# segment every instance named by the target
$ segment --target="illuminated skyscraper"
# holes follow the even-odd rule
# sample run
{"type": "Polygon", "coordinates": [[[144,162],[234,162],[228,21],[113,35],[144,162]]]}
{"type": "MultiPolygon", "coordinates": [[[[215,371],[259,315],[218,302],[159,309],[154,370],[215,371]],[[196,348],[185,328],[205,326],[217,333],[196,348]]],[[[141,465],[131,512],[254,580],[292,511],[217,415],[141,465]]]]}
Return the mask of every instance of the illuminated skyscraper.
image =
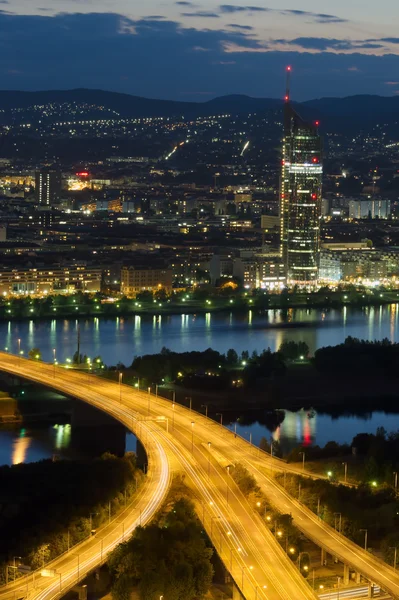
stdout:
{"type": "Polygon", "coordinates": [[[289,77],[291,68],[287,67],[287,88],[284,111],[284,132],[282,166],[280,198],[281,253],[288,281],[294,283],[306,285],[316,283],[318,276],[320,249],[320,234],[322,179],[322,141],[318,131],[318,122],[314,125],[306,122],[298,115],[291,105],[289,91],[289,77]]]}

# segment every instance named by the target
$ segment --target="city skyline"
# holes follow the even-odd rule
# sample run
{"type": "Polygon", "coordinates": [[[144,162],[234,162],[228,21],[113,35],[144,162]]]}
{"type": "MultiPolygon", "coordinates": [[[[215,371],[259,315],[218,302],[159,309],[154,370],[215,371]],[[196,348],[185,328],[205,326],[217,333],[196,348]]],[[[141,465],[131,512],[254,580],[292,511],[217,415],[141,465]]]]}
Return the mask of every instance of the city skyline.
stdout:
{"type": "Polygon", "coordinates": [[[144,96],[182,100],[204,100],[224,94],[241,93],[263,97],[280,97],[283,84],[283,66],[291,62],[297,75],[292,96],[300,100],[323,96],[343,96],[358,93],[377,93],[384,96],[399,93],[399,84],[394,75],[399,66],[399,41],[393,24],[399,17],[399,7],[391,0],[383,0],[377,5],[367,1],[360,11],[349,3],[337,2],[332,10],[330,3],[309,0],[287,3],[281,7],[278,2],[242,4],[236,0],[224,5],[214,0],[140,3],[136,0],[100,1],[95,4],[90,0],[60,0],[54,3],[47,0],[2,0],[0,15],[4,51],[0,63],[2,75],[2,89],[64,89],[76,87],[101,88],[144,96]]]}

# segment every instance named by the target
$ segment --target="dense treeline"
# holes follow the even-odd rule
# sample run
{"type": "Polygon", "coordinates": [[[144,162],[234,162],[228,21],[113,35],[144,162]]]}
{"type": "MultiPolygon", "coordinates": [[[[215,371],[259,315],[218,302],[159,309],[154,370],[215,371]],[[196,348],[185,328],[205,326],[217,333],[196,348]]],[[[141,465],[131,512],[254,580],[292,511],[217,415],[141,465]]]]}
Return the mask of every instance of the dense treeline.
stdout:
{"type": "Polygon", "coordinates": [[[191,600],[204,597],[212,583],[213,569],[210,561],[213,551],[195,514],[193,504],[187,498],[181,498],[175,502],[170,510],[157,521],[143,528],[137,528],[130,540],[116,547],[108,559],[108,565],[112,580],[112,595],[115,600],[128,600],[133,589],[137,587],[141,600],[151,600],[164,597],[170,600],[191,600]]]}
{"type": "Polygon", "coordinates": [[[272,352],[270,348],[259,353],[255,351],[250,355],[248,351],[243,351],[240,355],[233,349],[228,350],[225,355],[209,348],[201,352],[197,351],[178,353],[163,347],[159,354],[147,355],[135,357],[130,368],[131,374],[139,378],[148,385],[166,382],[174,382],[187,387],[199,387],[203,389],[223,389],[230,386],[253,386],[260,378],[268,378],[274,375],[284,375],[287,362],[299,359],[306,359],[310,350],[305,342],[290,342],[282,343],[278,352],[272,352]]]}
{"type": "MultiPolygon", "coordinates": [[[[337,485],[325,480],[308,478],[294,475],[286,474],[285,479],[285,487],[292,496],[299,499],[321,518],[351,539],[364,547],[364,534],[361,530],[368,529],[368,546],[377,549],[382,549],[388,562],[393,559],[389,547],[399,546],[399,519],[397,501],[394,490],[390,487],[384,486],[373,487],[364,483],[356,487],[350,487],[343,485],[337,485]]],[[[275,478],[283,485],[285,476],[279,472],[275,478]]]]}
{"type": "Polygon", "coordinates": [[[333,373],[347,373],[360,375],[373,373],[394,375],[399,365],[399,344],[393,343],[386,338],[381,341],[372,341],[362,340],[351,337],[347,337],[344,343],[334,346],[330,346],[318,349],[315,353],[313,363],[317,371],[333,373]]]}
{"type": "MultiPolygon", "coordinates": [[[[352,462],[356,461],[356,471],[358,475],[358,479],[364,483],[369,484],[374,481],[380,482],[384,481],[389,485],[393,485],[395,480],[394,473],[399,472],[399,431],[387,433],[383,427],[378,427],[376,434],[366,433],[360,433],[355,436],[350,444],[339,444],[333,441],[328,442],[323,448],[316,446],[306,448],[306,460],[330,459],[341,459],[345,456],[351,456],[352,462]]],[[[303,447],[296,447],[285,457],[288,462],[299,462],[302,458],[303,447]]],[[[341,465],[338,471],[342,472],[342,462],[339,460],[337,465],[341,465]]]]}
{"type": "Polygon", "coordinates": [[[79,542],[91,535],[91,527],[95,529],[124,507],[144,478],[143,473],[135,467],[135,455],[129,454],[122,458],[118,458],[107,453],[98,459],[83,461],[55,461],[48,460],[32,463],[0,467],[0,575],[2,582],[5,574],[5,564],[11,560],[13,556],[20,556],[23,563],[34,568],[38,568],[79,542]]]}

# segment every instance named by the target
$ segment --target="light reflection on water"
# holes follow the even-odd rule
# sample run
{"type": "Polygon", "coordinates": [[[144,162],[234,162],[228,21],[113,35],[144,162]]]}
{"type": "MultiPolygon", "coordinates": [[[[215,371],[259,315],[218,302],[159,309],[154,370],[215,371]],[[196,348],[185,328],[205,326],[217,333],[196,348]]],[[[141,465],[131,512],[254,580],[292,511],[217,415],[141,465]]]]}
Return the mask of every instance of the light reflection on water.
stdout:
{"type": "MultiPolygon", "coordinates": [[[[228,313],[217,313],[151,316],[133,316],[128,318],[98,319],[80,319],[81,352],[91,357],[101,355],[107,364],[115,364],[120,361],[130,365],[134,355],[160,352],[163,345],[175,351],[206,350],[209,346],[223,353],[234,347],[239,353],[243,350],[260,351],[269,347],[275,351],[284,340],[305,341],[313,351],[319,347],[341,343],[348,335],[364,339],[381,339],[385,337],[393,341],[398,341],[398,306],[394,305],[356,309],[349,307],[325,310],[308,309],[270,310],[260,315],[252,310],[242,314],[228,313]]],[[[34,347],[39,347],[45,360],[52,360],[52,348],[56,347],[59,360],[64,362],[67,357],[71,358],[77,347],[78,319],[64,320],[11,322],[0,323],[0,334],[4,340],[2,344],[13,352],[17,352],[17,339],[21,337],[21,347],[25,352],[34,347]]]]}
{"type": "Polygon", "coordinates": [[[60,456],[65,456],[70,446],[71,436],[71,424],[61,424],[44,427],[40,427],[30,428],[24,427],[8,429],[0,429],[0,464],[14,465],[26,462],[34,462],[44,459],[52,458],[55,452],[60,456]]]}
{"type": "MultiPolygon", "coordinates": [[[[305,446],[318,445],[322,447],[329,441],[335,441],[341,444],[346,443],[350,444],[354,436],[360,433],[376,433],[377,427],[383,427],[389,432],[399,430],[399,414],[381,412],[377,411],[360,415],[343,414],[338,417],[310,410],[301,410],[297,412],[284,411],[284,420],[273,432],[265,425],[258,422],[251,424],[240,425],[237,421],[237,433],[248,440],[251,432],[253,443],[258,446],[263,436],[269,443],[272,438],[280,443],[282,449],[286,452],[295,447],[301,445],[305,446]]],[[[235,424],[228,424],[229,429],[234,430],[235,424]]]]}

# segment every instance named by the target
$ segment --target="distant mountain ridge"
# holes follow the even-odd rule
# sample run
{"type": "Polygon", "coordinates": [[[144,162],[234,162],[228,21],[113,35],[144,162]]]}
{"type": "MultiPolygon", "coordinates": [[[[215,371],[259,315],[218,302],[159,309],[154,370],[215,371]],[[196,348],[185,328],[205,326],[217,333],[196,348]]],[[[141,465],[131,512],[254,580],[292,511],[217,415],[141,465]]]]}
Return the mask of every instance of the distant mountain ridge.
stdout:
{"type": "MultiPolygon", "coordinates": [[[[109,110],[115,111],[123,117],[130,118],[155,117],[173,117],[182,116],[186,118],[226,113],[239,114],[271,110],[281,108],[283,104],[282,100],[270,98],[254,98],[244,95],[231,95],[223,96],[203,102],[185,102],[166,100],[151,99],[120,93],[101,90],[79,88],[71,90],[55,90],[31,92],[17,91],[0,91],[0,110],[8,111],[14,108],[24,109],[34,106],[55,103],[73,103],[103,106],[109,110]]],[[[384,97],[375,95],[360,95],[341,98],[322,98],[295,104],[305,117],[324,115],[335,121],[339,118],[354,118],[358,121],[362,119],[374,121],[383,118],[396,119],[399,112],[399,96],[384,97]]]]}

